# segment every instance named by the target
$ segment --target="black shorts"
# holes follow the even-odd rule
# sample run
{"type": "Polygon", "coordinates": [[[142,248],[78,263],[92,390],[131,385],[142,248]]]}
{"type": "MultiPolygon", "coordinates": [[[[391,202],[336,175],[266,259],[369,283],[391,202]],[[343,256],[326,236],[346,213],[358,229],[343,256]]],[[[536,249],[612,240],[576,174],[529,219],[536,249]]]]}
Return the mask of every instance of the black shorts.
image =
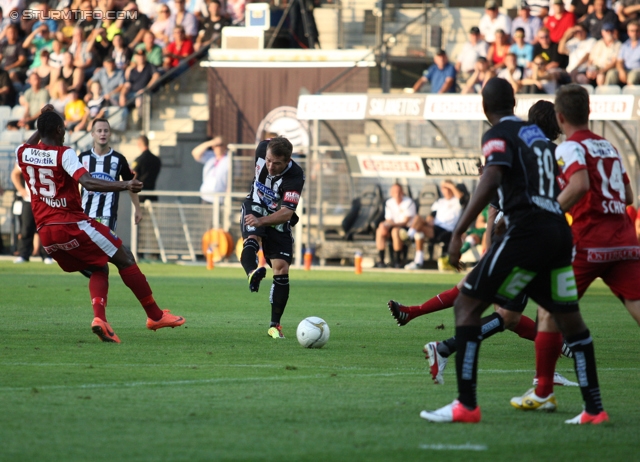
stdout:
{"type": "Polygon", "coordinates": [[[509,228],[502,239],[493,243],[484,257],[468,276],[461,290],[467,296],[490,303],[494,303],[513,311],[520,311],[518,299],[523,294],[527,295],[541,306],[551,312],[572,312],[578,310],[577,288],[572,266],[572,235],[564,217],[534,212],[517,224],[509,228]]]}
{"type": "Polygon", "coordinates": [[[246,226],[244,220],[245,214],[251,214],[257,217],[261,217],[266,215],[264,208],[260,204],[256,204],[250,201],[245,201],[242,207],[242,211],[240,221],[241,230],[243,239],[247,239],[249,236],[254,235],[260,237],[262,242],[262,247],[266,261],[271,266],[271,259],[280,259],[286,261],[289,265],[292,262],[293,246],[294,241],[291,230],[291,226],[289,222],[280,225],[260,227],[256,228],[246,226]]]}

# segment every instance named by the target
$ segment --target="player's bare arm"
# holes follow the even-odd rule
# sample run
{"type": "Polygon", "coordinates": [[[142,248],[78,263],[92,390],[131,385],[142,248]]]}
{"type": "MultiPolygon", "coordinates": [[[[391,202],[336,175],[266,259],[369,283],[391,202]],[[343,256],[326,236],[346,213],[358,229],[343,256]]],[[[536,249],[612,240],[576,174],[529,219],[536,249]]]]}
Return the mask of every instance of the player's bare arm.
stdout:
{"type": "Polygon", "coordinates": [[[107,192],[129,191],[133,193],[137,193],[141,191],[144,184],[135,178],[129,181],[106,181],[94,178],[88,173],[84,173],[79,179],[79,183],[86,189],[90,191],[107,192]]]}
{"type": "Polygon", "coordinates": [[[259,227],[266,226],[270,226],[282,224],[287,222],[293,217],[294,211],[286,207],[284,207],[279,210],[273,214],[261,217],[257,217],[253,215],[249,214],[245,216],[245,224],[249,226],[259,227]]]}
{"type": "Polygon", "coordinates": [[[453,232],[449,247],[449,259],[452,266],[460,269],[460,250],[462,246],[462,236],[465,232],[495,195],[497,190],[501,183],[503,174],[503,168],[499,166],[486,166],[481,177],[476,190],[470,201],[458,222],[453,232]]]}
{"type": "Polygon", "coordinates": [[[557,199],[563,212],[567,212],[589,191],[590,185],[588,170],[585,169],[576,171],[570,178],[566,187],[562,190],[557,199]]]}

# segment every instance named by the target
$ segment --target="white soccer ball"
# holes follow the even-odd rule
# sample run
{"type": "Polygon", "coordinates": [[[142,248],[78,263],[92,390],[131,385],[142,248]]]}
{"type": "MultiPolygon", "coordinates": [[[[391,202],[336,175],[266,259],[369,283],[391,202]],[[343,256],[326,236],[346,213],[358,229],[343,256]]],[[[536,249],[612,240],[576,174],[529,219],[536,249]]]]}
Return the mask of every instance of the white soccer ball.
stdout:
{"type": "Polygon", "coordinates": [[[301,321],[298,326],[296,334],[299,342],[304,348],[321,348],[328,342],[330,335],[330,330],[328,324],[323,319],[313,316],[312,317],[308,317],[301,321]]]}

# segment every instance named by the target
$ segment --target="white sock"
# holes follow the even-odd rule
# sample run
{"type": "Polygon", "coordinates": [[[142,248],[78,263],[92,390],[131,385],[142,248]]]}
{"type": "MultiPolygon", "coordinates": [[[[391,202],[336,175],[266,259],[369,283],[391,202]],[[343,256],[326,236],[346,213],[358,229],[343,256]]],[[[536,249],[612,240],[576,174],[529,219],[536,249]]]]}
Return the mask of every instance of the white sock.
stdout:
{"type": "Polygon", "coordinates": [[[414,262],[418,265],[422,265],[424,262],[424,255],[423,251],[419,250],[421,251],[416,251],[414,259],[414,262]]]}
{"type": "Polygon", "coordinates": [[[413,228],[409,228],[407,232],[408,237],[412,239],[416,233],[416,230],[413,228]]]}
{"type": "Polygon", "coordinates": [[[416,232],[415,235],[416,238],[419,239],[423,240],[425,236],[423,232],[416,232]]]}

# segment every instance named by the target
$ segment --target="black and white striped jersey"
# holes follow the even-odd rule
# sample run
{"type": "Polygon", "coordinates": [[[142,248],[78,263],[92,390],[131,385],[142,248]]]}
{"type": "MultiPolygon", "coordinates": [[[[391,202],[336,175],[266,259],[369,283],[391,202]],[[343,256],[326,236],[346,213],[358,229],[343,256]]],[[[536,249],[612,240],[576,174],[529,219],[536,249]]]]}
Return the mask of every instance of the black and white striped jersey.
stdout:
{"type": "Polygon", "coordinates": [[[295,211],[299,202],[305,179],[304,172],[300,166],[291,159],[285,170],[279,175],[273,177],[269,175],[265,160],[267,147],[269,140],[261,141],[256,149],[255,166],[255,175],[251,190],[246,198],[255,204],[260,204],[263,208],[265,215],[274,213],[282,207],[286,207],[295,211]]]}
{"type": "MultiPolygon", "coordinates": [[[[125,157],[112,149],[106,155],[97,155],[92,148],[91,150],[82,152],[79,156],[80,162],[94,178],[109,181],[128,181],[133,178],[133,174],[125,157]]],[[[88,216],[96,219],[108,225],[111,222],[115,223],[117,216],[119,193],[111,192],[98,192],[88,191],[82,188],[82,206],[85,212],[88,216]]]]}

